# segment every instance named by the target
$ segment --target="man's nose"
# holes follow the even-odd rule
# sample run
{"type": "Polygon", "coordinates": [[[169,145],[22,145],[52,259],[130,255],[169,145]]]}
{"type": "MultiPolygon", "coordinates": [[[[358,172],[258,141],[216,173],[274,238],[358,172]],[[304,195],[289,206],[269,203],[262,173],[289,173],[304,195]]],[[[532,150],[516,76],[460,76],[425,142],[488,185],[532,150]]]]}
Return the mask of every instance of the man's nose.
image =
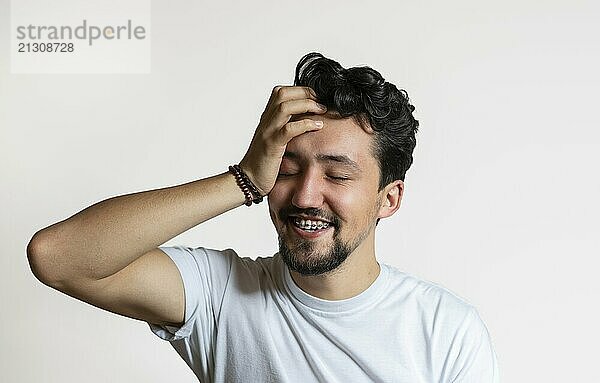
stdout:
{"type": "Polygon", "coordinates": [[[292,199],[292,204],[299,208],[317,208],[322,206],[323,202],[322,179],[315,173],[306,172],[298,178],[298,182],[294,185],[294,189],[292,199]]]}

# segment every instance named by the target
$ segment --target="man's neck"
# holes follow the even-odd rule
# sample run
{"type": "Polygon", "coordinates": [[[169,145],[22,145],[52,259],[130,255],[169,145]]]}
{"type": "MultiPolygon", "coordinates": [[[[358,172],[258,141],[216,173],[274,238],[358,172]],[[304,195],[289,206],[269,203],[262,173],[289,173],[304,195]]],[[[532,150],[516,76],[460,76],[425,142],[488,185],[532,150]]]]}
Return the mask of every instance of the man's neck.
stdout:
{"type": "Polygon", "coordinates": [[[325,275],[310,276],[306,276],[290,270],[290,275],[297,286],[307,293],[318,298],[329,300],[341,300],[351,298],[363,292],[371,286],[380,274],[380,266],[376,259],[374,249],[374,231],[355,250],[338,269],[325,275]]]}

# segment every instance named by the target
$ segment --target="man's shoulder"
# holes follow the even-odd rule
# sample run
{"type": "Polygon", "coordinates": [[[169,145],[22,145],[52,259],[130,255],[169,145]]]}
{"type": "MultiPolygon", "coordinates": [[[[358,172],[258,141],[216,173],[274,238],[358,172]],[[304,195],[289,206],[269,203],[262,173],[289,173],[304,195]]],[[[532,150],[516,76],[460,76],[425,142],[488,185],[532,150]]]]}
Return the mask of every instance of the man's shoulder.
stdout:
{"type": "Polygon", "coordinates": [[[268,256],[259,256],[253,255],[252,257],[248,254],[229,248],[221,250],[202,248],[206,253],[208,258],[219,259],[227,262],[232,272],[236,277],[245,278],[259,277],[257,278],[271,277],[279,272],[280,264],[277,254],[268,256]]]}
{"type": "Polygon", "coordinates": [[[275,256],[259,256],[254,259],[245,254],[240,253],[232,248],[219,249],[215,248],[202,246],[194,247],[182,245],[167,246],[166,245],[158,247],[169,255],[179,253],[183,253],[189,256],[213,259],[224,259],[230,262],[234,262],[246,264],[270,264],[275,258],[275,256]]]}
{"type": "Polygon", "coordinates": [[[219,249],[211,247],[200,246],[195,247],[180,245],[173,245],[171,246],[166,245],[158,247],[173,258],[179,256],[190,257],[199,262],[215,263],[224,265],[250,268],[262,268],[280,264],[279,261],[278,253],[268,256],[258,256],[254,255],[251,257],[247,254],[241,253],[232,248],[219,249]]]}
{"type": "Polygon", "coordinates": [[[439,314],[451,315],[464,316],[469,315],[475,308],[468,300],[446,287],[440,284],[401,270],[391,265],[386,265],[389,271],[390,287],[396,297],[405,303],[414,305],[422,310],[439,314]]]}
{"type": "Polygon", "coordinates": [[[260,257],[252,258],[231,248],[220,249],[201,246],[195,247],[176,245],[178,246],[163,246],[159,248],[170,256],[179,268],[181,273],[191,273],[197,278],[203,278],[222,283],[232,283],[234,284],[276,278],[280,271],[280,267],[276,256],[260,257]]]}

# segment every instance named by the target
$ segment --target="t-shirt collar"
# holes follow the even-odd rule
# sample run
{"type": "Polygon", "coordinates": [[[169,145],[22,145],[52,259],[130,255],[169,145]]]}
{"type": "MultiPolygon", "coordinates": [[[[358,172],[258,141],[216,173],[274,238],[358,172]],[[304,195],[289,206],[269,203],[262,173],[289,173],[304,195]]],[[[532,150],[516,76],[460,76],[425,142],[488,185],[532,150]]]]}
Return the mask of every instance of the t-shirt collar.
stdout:
{"type": "Polygon", "coordinates": [[[304,305],[312,309],[324,312],[336,313],[351,312],[363,310],[366,306],[374,303],[383,292],[388,279],[389,273],[388,266],[380,262],[380,273],[376,279],[366,290],[355,296],[347,299],[339,300],[327,300],[316,297],[307,293],[300,288],[294,281],[287,266],[279,255],[281,271],[284,277],[284,282],[288,290],[294,298],[304,305]]]}

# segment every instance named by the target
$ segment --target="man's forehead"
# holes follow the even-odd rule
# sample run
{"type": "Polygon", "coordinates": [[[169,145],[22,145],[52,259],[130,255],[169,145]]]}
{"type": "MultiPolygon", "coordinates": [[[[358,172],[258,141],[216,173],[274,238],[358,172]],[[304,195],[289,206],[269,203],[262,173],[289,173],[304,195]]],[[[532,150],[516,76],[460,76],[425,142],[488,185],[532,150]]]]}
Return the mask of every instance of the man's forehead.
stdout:
{"type": "Polygon", "coordinates": [[[294,122],[305,119],[309,119],[323,121],[325,126],[335,126],[343,128],[347,128],[350,130],[354,130],[357,128],[370,135],[374,133],[369,124],[364,125],[364,122],[357,116],[341,117],[337,111],[333,110],[329,110],[323,114],[308,113],[292,115],[289,121],[294,122]]]}

